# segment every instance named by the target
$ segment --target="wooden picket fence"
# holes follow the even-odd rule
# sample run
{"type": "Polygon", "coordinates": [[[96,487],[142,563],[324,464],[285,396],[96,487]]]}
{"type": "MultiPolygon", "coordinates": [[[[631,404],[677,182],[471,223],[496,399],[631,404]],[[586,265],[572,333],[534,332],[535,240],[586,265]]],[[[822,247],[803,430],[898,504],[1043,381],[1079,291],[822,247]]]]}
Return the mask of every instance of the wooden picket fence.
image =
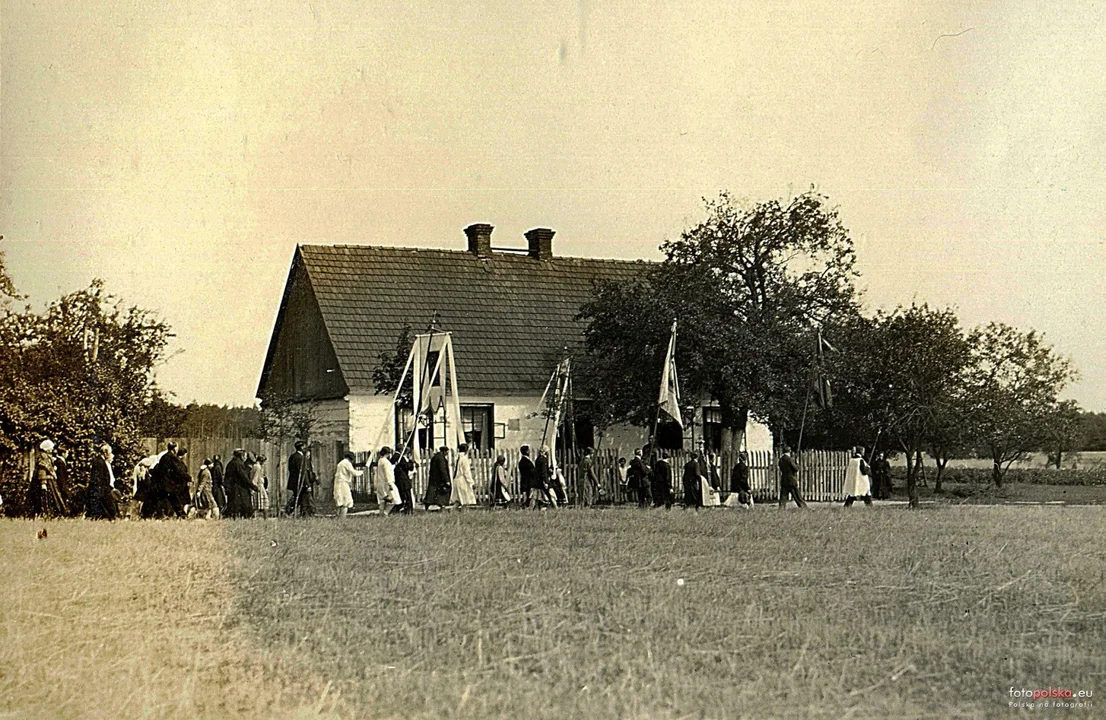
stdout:
{"type": "MultiPolygon", "coordinates": [[[[800,487],[805,500],[818,502],[843,500],[844,476],[849,454],[842,451],[803,451],[800,460],[800,487]]],[[[601,502],[605,504],[619,504],[636,502],[636,498],[623,487],[619,459],[625,459],[627,466],[634,453],[619,449],[597,451],[593,453],[593,465],[603,491],[601,502]]],[[[474,452],[470,454],[477,498],[481,502],[489,502],[492,471],[499,451],[506,456],[509,481],[509,491],[513,498],[519,495],[518,461],[522,455],[516,450],[474,452]]],[[[750,484],[755,499],[759,502],[777,501],[779,494],[778,453],[771,451],[749,452],[750,484]]],[[[558,465],[565,477],[570,505],[580,497],[578,471],[580,456],[570,451],[558,453],[558,465]]],[[[712,458],[723,499],[730,491],[730,477],[737,458],[737,453],[722,453],[712,458]]],[[[688,457],[683,451],[669,452],[669,459],[672,469],[672,491],[678,500],[683,497],[682,476],[688,457]]],[[[427,472],[432,452],[423,452],[418,461],[418,469],[412,479],[416,499],[421,499],[425,491],[427,472]]],[[[355,490],[360,494],[371,494],[373,467],[368,453],[356,454],[355,466],[369,469],[358,482],[355,490]]],[[[455,455],[451,460],[451,468],[455,463],[455,455]]]]}

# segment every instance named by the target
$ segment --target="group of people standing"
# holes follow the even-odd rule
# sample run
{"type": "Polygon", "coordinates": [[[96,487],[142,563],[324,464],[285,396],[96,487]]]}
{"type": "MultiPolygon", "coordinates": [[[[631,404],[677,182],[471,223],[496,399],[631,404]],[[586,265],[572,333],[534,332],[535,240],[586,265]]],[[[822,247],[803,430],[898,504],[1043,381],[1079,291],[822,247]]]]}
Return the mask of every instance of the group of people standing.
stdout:
{"type": "MultiPolygon", "coordinates": [[[[649,506],[670,508],[674,505],[673,482],[674,474],[668,451],[656,450],[647,446],[637,450],[627,466],[620,457],[620,481],[624,489],[635,497],[639,506],[643,508],[649,506]],[[645,459],[651,456],[655,458],[651,466],[645,459]]],[[[681,482],[683,505],[689,508],[711,507],[721,505],[722,484],[716,455],[691,451],[682,469],[681,482]]],[[[754,502],[749,481],[748,453],[741,452],[731,473],[729,493],[736,498],[736,504],[742,507],[751,508],[754,502]]]]}

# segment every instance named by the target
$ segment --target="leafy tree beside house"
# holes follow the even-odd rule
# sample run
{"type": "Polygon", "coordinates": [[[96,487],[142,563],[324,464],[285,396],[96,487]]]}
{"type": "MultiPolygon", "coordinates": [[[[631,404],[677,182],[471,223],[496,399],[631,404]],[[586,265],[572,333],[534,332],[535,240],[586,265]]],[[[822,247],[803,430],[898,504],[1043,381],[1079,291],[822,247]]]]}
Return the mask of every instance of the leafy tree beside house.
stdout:
{"type": "MultiPolygon", "coordinates": [[[[159,396],[152,372],[163,357],[170,329],[150,312],[127,304],[107,293],[98,279],[86,289],[73,292],[51,303],[44,312],[37,313],[28,307],[16,311],[9,302],[0,312],[0,369],[7,381],[0,385],[0,459],[9,461],[49,438],[73,451],[70,474],[79,485],[87,476],[96,443],[106,441],[114,446],[119,470],[136,461],[141,452],[141,419],[154,398],[159,396]]],[[[25,497],[25,478],[7,471],[1,479],[5,501],[17,507],[25,497]]]]}
{"type": "Polygon", "coordinates": [[[584,305],[579,317],[588,323],[584,348],[589,357],[589,385],[624,389],[611,395],[611,415],[617,420],[646,425],[653,419],[657,385],[672,319],[678,320],[677,364],[684,397],[714,398],[721,411],[724,447],[738,444],[750,413],[766,421],[778,432],[798,426],[814,351],[812,330],[840,316],[855,313],[855,254],[850,236],[825,198],[812,191],[786,201],[774,200],[744,207],[727,192],[706,203],[706,219],[660,247],[666,260],[647,270],[639,280],[623,285],[600,283],[592,301],[584,305]]]}

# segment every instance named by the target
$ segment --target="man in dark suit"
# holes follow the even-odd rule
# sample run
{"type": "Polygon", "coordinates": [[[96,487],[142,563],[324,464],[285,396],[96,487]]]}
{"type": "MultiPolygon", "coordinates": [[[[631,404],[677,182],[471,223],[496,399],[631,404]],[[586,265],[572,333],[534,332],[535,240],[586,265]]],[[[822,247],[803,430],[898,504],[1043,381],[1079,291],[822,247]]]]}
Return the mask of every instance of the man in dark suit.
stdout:
{"type": "Polygon", "coordinates": [[[751,488],[749,482],[749,476],[748,453],[743,451],[739,453],[738,461],[734,466],[732,470],[730,482],[730,491],[737,494],[739,504],[745,506],[752,506],[752,501],[751,488]]]}
{"type": "Polygon", "coordinates": [[[642,449],[636,449],[633,458],[630,462],[627,474],[629,488],[636,492],[639,508],[645,508],[649,504],[651,492],[649,478],[650,472],[642,457],[642,449]]]}
{"type": "Polygon", "coordinates": [[[104,443],[99,448],[99,453],[93,457],[86,498],[86,518],[93,519],[115,520],[118,510],[113,491],[114,476],[111,467],[113,457],[110,445],[104,443]]]}
{"type": "Polygon", "coordinates": [[[449,448],[442,445],[431,459],[428,474],[427,485],[423,500],[424,505],[427,510],[432,506],[444,508],[449,506],[452,487],[452,479],[449,461],[449,448]]]}
{"type": "Polygon", "coordinates": [[[698,509],[703,506],[702,487],[699,458],[697,452],[693,451],[688,454],[688,460],[685,464],[682,477],[682,483],[684,491],[684,501],[685,507],[698,509]]]}
{"type": "Polygon", "coordinates": [[[651,487],[654,507],[660,507],[671,508],[673,503],[671,488],[672,474],[671,466],[668,460],[666,451],[657,451],[659,455],[653,469],[651,487]]]}
{"type": "Polygon", "coordinates": [[[249,470],[244,462],[245,452],[237,448],[225,468],[224,483],[227,496],[226,517],[252,518],[254,513],[251,493],[258,489],[251,479],[249,470]]]}
{"type": "Polygon", "coordinates": [[[782,509],[786,507],[789,497],[795,500],[798,507],[803,508],[806,504],[802,497],[798,482],[799,466],[792,457],[790,447],[784,446],[779,461],[780,478],[779,507],[782,509]]]}
{"type": "Polygon", "coordinates": [[[215,454],[209,467],[211,475],[212,494],[220,512],[225,509],[227,502],[224,486],[224,465],[219,454],[215,454]]]}
{"type": "MultiPolygon", "coordinates": [[[[296,441],[294,447],[294,452],[288,457],[288,477],[286,485],[289,495],[285,510],[286,515],[293,515],[300,506],[303,497],[306,478],[304,473],[305,463],[304,445],[303,441],[296,441]]],[[[229,463],[227,471],[229,475],[229,463]]],[[[226,484],[229,486],[229,480],[226,484]]]]}

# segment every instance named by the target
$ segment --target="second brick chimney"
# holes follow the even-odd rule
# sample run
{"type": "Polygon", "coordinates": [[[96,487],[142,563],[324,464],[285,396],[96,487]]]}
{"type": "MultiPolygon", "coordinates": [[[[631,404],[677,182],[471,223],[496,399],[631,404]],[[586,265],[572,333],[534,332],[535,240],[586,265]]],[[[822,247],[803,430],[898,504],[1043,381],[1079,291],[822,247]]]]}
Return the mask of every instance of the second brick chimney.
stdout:
{"type": "Polygon", "coordinates": [[[552,244],[552,239],[555,234],[554,230],[547,228],[534,228],[524,234],[528,242],[528,256],[542,260],[552,259],[553,255],[552,244]]]}
{"type": "Polygon", "coordinates": [[[491,234],[493,230],[493,226],[485,223],[477,223],[469,226],[463,229],[468,239],[468,251],[479,257],[490,257],[492,253],[491,246],[491,234]]]}

